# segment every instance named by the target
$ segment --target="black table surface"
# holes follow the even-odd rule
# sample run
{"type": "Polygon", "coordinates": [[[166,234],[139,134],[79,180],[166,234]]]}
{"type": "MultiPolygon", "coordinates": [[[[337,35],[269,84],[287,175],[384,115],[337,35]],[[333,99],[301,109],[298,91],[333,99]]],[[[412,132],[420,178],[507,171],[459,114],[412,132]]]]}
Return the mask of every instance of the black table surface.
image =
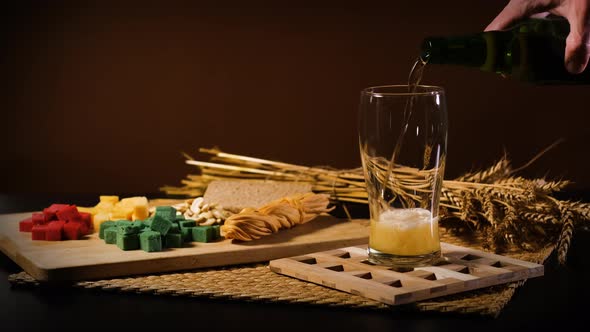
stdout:
{"type": "MultiPolygon", "coordinates": [[[[558,266],[554,255],[545,263],[545,276],[528,280],[519,290],[497,318],[486,318],[474,315],[387,312],[290,304],[256,303],[226,300],[213,300],[196,298],[113,293],[65,287],[12,288],[7,280],[8,275],[22,270],[7,257],[0,253],[0,331],[91,330],[109,331],[131,329],[135,331],[150,330],[171,331],[179,329],[196,331],[229,330],[243,329],[252,330],[320,330],[335,331],[344,330],[369,331],[460,331],[517,330],[530,331],[562,329],[575,326],[586,327],[589,317],[588,297],[590,293],[590,232],[576,232],[566,266],[558,266]]],[[[12,213],[39,210],[52,203],[60,201],[83,206],[94,205],[98,195],[81,194],[71,195],[37,194],[2,194],[0,198],[0,213],[12,213]]],[[[582,193],[583,199],[588,197],[587,193],[582,193]]]]}

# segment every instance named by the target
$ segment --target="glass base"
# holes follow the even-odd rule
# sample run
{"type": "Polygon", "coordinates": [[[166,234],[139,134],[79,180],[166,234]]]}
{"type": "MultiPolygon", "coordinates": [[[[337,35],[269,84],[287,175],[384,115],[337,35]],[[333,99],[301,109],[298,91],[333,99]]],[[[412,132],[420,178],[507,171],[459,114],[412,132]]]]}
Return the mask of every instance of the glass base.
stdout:
{"type": "Polygon", "coordinates": [[[429,254],[410,256],[406,256],[384,253],[368,247],[368,262],[378,265],[383,265],[404,270],[406,269],[410,269],[417,267],[430,266],[438,262],[441,258],[441,252],[437,251],[429,254]]]}

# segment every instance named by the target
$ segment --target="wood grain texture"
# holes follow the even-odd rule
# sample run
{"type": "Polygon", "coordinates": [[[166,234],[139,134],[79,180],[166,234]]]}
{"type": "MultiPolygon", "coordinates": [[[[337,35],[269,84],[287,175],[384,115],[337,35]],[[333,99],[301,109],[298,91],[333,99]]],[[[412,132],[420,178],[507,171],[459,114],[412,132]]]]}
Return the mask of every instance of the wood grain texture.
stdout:
{"type": "Polygon", "coordinates": [[[0,250],[37,280],[46,281],[63,281],[86,280],[143,274],[187,270],[200,268],[269,261],[273,259],[368,243],[368,229],[366,220],[357,220],[349,221],[328,216],[321,216],[311,222],[271,235],[259,240],[248,242],[235,242],[224,240],[212,243],[203,243],[191,242],[183,248],[167,249],[161,252],[145,252],[141,250],[123,251],[114,245],[105,244],[96,233],[79,240],[54,242],[48,241],[32,241],[30,233],[18,232],[18,222],[30,216],[30,213],[0,215],[0,250]]]}
{"type": "Polygon", "coordinates": [[[353,294],[362,296],[391,305],[398,305],[505,283],[540,276],[544,274],[544,266],[538,264],[441,242],[443,259],[432,266],[419,267],[407,272],[399,272],[384,266],[375,265],[368,263],[366,245],[347,247],[333,250],[274,260],[269,263],[272,271],[353,294]]]}

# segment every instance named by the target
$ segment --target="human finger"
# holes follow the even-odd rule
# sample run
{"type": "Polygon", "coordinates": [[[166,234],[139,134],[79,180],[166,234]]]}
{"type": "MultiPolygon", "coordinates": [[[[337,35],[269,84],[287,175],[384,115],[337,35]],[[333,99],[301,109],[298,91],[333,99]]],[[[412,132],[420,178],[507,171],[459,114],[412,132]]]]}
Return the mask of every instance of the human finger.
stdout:
{"type": "Polygon", "coordinates": [[[551,2],[535,0],[511,0],[505,7],[485,29],[484,31],[502,30],[507,28],[522,19],[539,14],[544,14],[547,10],[553,6],[551,2]]]}
{"type": "Polygon", "coordinates": [[[590,22],[589,17],[590,5],[588,1],[575,1],[568,9],[565,15],[569,22],[570,28],[570,33],[566,39],[565,58],[565,65],[567,70],[572,73],[577,74],[585,70],[590,57],[590,22]]]}

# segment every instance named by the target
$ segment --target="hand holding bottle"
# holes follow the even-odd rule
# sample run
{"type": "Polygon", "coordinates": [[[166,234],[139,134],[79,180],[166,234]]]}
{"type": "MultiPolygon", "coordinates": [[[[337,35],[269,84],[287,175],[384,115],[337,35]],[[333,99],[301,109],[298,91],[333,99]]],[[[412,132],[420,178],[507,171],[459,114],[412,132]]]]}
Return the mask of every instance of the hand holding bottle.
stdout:
{"type": "Polygon", "coordinates": [[[590,57],[590,0],[511,0],[508,4],[492,22],[486,27],[485,31],[502,30],[507,28],[521,20],[529,17],[550,14],[561,16],[568,20],[570,27],[570,32],[566,40],[565,57],[565,65],[568,71],[575,74],[583,72],[587,65],[590,57]]]}

